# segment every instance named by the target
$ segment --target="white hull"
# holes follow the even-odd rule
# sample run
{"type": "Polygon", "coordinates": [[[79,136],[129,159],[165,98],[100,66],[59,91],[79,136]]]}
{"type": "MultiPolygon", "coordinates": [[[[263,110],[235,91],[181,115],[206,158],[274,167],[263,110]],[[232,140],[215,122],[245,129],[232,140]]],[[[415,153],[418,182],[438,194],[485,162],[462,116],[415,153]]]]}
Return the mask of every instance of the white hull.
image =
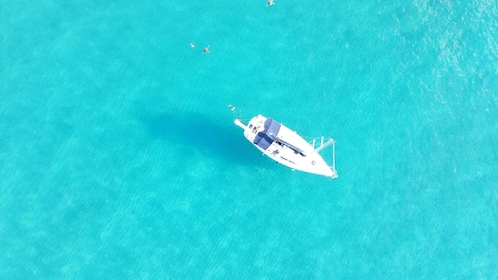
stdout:
{"type": "MultiPolygon", "coordinates": [[[[264,154],[279,163],[295,170],[299,170],[305,172],[335,178],[339,177],[338,176],[334,166],[329,166],[318,152],[328,144],[324,144],[316,149],[314,147],[295,132],[270,118],[259,115],[250,120],[247,126],[243,124],[239,119],[235,120],[235,124],[244,129],[244,136],[257,148],[264,154]]],[[[328,142],[333,145],[333,139],[328,142]]]]}

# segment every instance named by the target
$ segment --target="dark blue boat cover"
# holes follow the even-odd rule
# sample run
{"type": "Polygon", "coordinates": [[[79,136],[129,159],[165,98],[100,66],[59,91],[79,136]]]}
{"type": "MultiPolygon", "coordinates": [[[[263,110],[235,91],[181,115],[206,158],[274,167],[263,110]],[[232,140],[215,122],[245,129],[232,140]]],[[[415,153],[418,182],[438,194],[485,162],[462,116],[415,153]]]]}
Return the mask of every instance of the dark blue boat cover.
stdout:
{"type": "Polygon", "coordinates": [[[266,150],[276,139],[276,137],[280,129],[281,125],[281,124],[277,122],[270,118],[267,118],[264,124],[264,130],[256,135],[255,140],[254,138],[254,143],[264,150],[266,150]]]}

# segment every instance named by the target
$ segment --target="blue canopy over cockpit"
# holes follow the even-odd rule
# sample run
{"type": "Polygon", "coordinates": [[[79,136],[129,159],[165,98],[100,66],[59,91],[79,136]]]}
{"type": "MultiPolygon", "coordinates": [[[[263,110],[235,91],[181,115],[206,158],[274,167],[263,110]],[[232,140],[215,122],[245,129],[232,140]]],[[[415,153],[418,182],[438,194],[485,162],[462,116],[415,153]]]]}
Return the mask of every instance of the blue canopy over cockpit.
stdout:
{"type": "Polygon", "coordinates": [[[280,129],[281,125],[281,124],[270,118],[267,118],[264,124],[264,130],[258,133],[254,139],[254,143],[264,150],[266,150],[275,140],[276,142],[276,137],[280,129]]]}

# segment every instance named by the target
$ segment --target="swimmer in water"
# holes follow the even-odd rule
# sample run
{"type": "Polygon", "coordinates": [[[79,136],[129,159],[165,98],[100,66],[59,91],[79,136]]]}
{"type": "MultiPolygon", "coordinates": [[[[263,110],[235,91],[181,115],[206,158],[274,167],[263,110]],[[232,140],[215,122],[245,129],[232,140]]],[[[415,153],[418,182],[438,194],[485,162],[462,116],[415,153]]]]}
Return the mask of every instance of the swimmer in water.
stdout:
{"type": "Polygon", "coordinates": [[[268,0],[267,5],[268,6],[273,6],[274,4],[273,0],[268,0]]]}
{"type": "Polygon", "coordinates": [[[195,49],[195,45],[192,43],[191,42],[189,46],[191,47],[189,48],[195,49]]]}
{"type": "Polygon", "coordinates": [[[234,109],[236,108],[232,105],[230,104],[226,106],[232,111],[236,110],[234,109]]]}
{"type": "Polygon", "coordinates": [[[209,50],[210,46],[209,45],[205,48],[204,48],[202,53],[204,54],[209,53],[209,50]]]}

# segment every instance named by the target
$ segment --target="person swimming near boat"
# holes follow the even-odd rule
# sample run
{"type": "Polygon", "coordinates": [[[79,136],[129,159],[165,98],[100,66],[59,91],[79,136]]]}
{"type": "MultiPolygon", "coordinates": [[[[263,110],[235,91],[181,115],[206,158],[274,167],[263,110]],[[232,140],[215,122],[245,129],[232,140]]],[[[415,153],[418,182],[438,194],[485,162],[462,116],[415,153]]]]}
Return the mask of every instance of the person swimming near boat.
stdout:
{"type": "Polygon", "coordinates": [[[189,43],[191,44],[189,45],[191,49],[195,49],[195,45],[193,43],[189,43]]]}
{"type": "Polygon", "coordinates": [[[233,105],[229,104],[226,106],[232,111],[236,110],[235,109],[235,107],[233,105]]]}
{"type": "Polygon", "coordinates": [[[274,1],[272,0],[268,0],[267,5],[268,6],[273,6],[274,5],[274,1]]]}
{"type": "Polygon", "coordinates": [[[202,53],[204,54],[209,53],[209,49],[210,47],[208,44],[208,46],[204,48],[202,53]]]}

